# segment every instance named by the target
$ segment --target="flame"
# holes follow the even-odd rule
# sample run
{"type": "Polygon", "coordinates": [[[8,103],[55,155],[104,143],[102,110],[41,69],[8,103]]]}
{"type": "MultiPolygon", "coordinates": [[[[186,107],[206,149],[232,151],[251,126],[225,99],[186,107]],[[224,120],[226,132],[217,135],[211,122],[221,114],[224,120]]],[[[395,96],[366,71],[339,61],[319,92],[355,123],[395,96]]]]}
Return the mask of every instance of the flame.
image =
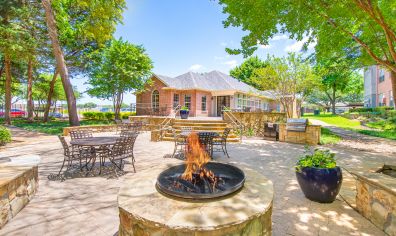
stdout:
{"type": "Polygon", "coordinates": [[[196,133],[192,133],[188,136],[187,140],[188,146],[187,144],[186,161],[186,168],[184,172],[180,178],[190,181],[194,180],[193,179],[193,174],[198,174],[201,179],[207,177],[214,178],[214,174],[210,171],[204,169],[205,164],[210,161],[210,157],[203,146],[200,144],[198,135],[196,133]]]}

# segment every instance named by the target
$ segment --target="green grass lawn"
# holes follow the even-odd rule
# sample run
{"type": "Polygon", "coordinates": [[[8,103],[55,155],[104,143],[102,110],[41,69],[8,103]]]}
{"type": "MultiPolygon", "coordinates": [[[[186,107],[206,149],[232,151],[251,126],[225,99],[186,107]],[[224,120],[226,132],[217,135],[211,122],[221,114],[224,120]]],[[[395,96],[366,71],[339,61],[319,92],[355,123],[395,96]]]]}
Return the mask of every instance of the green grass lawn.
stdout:
{"type": "MultiPolygon", "coordinates": [[[[327,114],[322,114],[318,116],[315,116],[311,114],[307,114],[303,116],[304,118],[313,119],[319,120],[338,127],[351,130],[359,133],[376,137],[380,137],[389,139],[396,140],[396,131],[392,130],[383,130],[384,127],[387,127],[383,121],[373,122],[367,124],[368,127],[375,128],[381,130],[369,130],[363,129],[359,121],[351,120],[337,115],[327,114]]],[[[325,136],[325,141],[327,138],[325,136]]],[[[322,132],[323,134],[323,129],[322,132]]]]}
{"type": "Polygon", "coordinates": [[[302,116],[305,118],[319,120],[324,122],[328,124],[343,128],[353,128],[351,129],[358,128],[356,129],[361,128],[360,122],[358,121],[348,119],[337,115],[327,114],[323,114],[316,116],[309,114],[302,116]]]}
{"type": "MultiPolygon", "coordinates": [[[[61,120],[57,120],[51,121],[47,123],[43,123],[42,121],[36,121],[32,123],[28,123],[25,119],[15,119],[12,121],[12,125],[31,131],[36,131],[48,134],[57,135],[62,134],[63,132],[63,128],[69,126],[69,122],[66,120],[67,121],[61,120]]],[[[96,125],[109,124],[113,124],[113,122],[112,121],[90,120],[81,120],[80,123],[82,125],[96,125]]]]}
{"type": "Polygon", "coordinates": [[[321,127],[321,135],[320,144],[324,145],[327,144],[335,144],[342,140],[343,139],[339,136],[331,132],[329,129],[321,127]]]}

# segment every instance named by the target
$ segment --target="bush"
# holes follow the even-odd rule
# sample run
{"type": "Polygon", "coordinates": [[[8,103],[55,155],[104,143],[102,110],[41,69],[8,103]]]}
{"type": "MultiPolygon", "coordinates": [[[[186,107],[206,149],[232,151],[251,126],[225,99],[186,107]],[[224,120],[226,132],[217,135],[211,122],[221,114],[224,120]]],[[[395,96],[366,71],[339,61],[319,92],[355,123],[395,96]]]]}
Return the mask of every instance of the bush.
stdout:
{"type": "Polygon", "coordinates": [[[83,112],[82,114],[85,119],[90,119],[88,120],[93,119],[96,118],[94,116],[94,112],[83,112]]]}
{"type": "Polygon", "coordinates": [[[7,143],[11,142],[11,132],[6,127],[2,126],[0,126],[0,144],[1,146],[6,144],[7,143]]]}
{"type": "Polygon", "coordinates": [[[128,119],[130,115],[131,116],[136,116],[136,112],[121,112],[120,115],[121,119],[128,119]]]}
{"type": "Polygon", "coordinates": [[[360,113],[367,112],[373,112],[373,108],[369,108],[366,107],[362,108],[354,108],[349,110],[350,113],[356,112],[360,113]]]}
{"type": "Polygon", "coordinates": [[[297,162],[296,171],[300,171],[301,169],[305,167],[324,168],[334,168],[336,167],[335,154],[330,152],[330,150],[326,150],[314,149],[313,151],[308,147],[305,148],[305,153],[304,155],[300,157],[299,161],[297,162]]]}
{"type": "Polygon", "coordinates": [[[114,120],[115,116],[114,112],[107,112],[105,113],[104,114],[105,118],[108,120],[114,120]]]}

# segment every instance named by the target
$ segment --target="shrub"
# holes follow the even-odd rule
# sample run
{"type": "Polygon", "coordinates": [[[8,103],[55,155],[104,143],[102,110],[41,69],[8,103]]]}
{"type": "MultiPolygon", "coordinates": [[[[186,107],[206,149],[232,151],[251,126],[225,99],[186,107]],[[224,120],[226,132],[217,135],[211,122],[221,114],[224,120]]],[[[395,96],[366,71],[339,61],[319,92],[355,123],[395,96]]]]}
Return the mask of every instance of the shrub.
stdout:
{"type": "Polygon", "coordinates": [[[107,112],[105,113],[104,114],[105,118],[108,120],[114,120],[115,116],[114,112],[107,112]]]}
{"type": "Polygon", "coordinates": [[[136,112],[124,112],[120,113],[121,120],[122,119],[128,119],[130,115],[131,116],[136,116],[136,112]]]}
{"type": "Polygon", "coordinates": [[[6,144],[7,143],[11,142],[11,132],[6,127],[2,126],[0,126],[0,144],[1,146],[6,144]]]}
{"type": "Polygon", "coordinates": [[[369,108],[366,107],[362,108],[354,108],[349,110],[350,113],[355,112],[361,113],[366,112],[373,112],[373,108],[369,108]]]}
{"type": "Polygon", "coordinates": [[[94,119],[99,120],[104,120],[105,118],[105,113],[101,112],[95,112],[94,115],[94,119]]]}
{"type": "Polygon", "coordinates": [[[330,150],[326,150],[314,149],[313,151],[308,147],[305,148],[305,153],[304,155],[300,157],[299,161],[297,162],[296,171],[301,171],[301,169],[305,167],[324,168],[332,168],[336,167],[336,162],[334,158],[335,157],[335,153],[331,153],[330,150]]]}
{"type": "Polygon", "coordinates": [[[94,119],[95,117],[94,116],[94,112],[83,112],[82,114],[85,119],[94,119]]]}

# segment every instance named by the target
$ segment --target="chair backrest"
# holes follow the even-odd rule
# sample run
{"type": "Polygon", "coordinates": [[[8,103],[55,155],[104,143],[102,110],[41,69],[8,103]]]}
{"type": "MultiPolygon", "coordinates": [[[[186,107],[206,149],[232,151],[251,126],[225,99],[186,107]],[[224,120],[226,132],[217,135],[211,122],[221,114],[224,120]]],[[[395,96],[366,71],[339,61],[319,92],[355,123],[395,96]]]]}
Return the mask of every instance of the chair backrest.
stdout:
{"type": "Polygon", "coordinates": [[[223,134],[222,133],[222,138],[228,139],[227,138],[231,130],[230,128],[225,128],[223,134]]]}
{"type": "Polygon", "coordinates": [[[72,140],[76,139],[80,139],[85,138],[93,137],[92,131],[88,130],[75,130],[70,132],[70,136],[72,140]]]}
{"type": "Polygon", "coordinates": [[[125,158],[132,154],[134,146],[135,140],[136,142],[137,135],[135,136],[130,136],[117,138],[116,143],[112,146],[111,150],[111,154],[113,157],[114,158],[125,158]]]}
{"type": "Polygon", "coordinates": [[[120,137],[137,137],[138,133],[136,131],[130,130],[122,130],[120,134],[120,137]]]}
{"type": "Polygon", "coordinates": [[[64,136],[58,135],[58,137],[62,145],[64,151],[64,155],[67,156],[71,155],[70,154],[70,150],[69,146],[66,141],[64,136]]]}
{"type": "Polygon", "coordinates": [[[182,126],[181,128],[181,132],[186,132],[184,133],[192,132],[193,131],[193,127],[189,126],[182,126]]]}
{"type": "Polygon", "coordinates": [[[203,145],[207,145],[212,143],[210,142],[212,142],[214,137],[214,133],[210,132],[199,132],[198,134],[200,143],[203,145]]]}

